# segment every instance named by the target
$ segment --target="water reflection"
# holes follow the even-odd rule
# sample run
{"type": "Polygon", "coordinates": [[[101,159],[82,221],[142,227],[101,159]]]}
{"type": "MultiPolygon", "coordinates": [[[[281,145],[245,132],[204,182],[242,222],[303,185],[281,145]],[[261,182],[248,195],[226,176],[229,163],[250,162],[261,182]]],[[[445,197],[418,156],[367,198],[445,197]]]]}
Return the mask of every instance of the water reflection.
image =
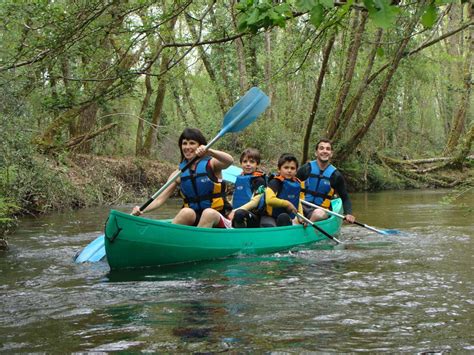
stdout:
{"type": "MultiPolygon", "coordinates": [[[[76,265],[72,261],[75,252],[99,235],[108,213],[106,209],[93,209],[23,221],[17,233],[10,237],[11,251],[0,256],[0,352],[103,352],[112,351],[135,352],[309,352],[422,352],[437,351],[468,352],[474,350],[473,272],[474,234],[472,219],[473,195],[463,202],[471,206],[470,212],[457,205],[440,205],[444,191],[410,191],[353,195],[354,209],[360,220],[376,227],[401,229],[405,234],[398,236],[382,236],[356,226],[345,226],[340,237],[346,245],[337,248],[330,241],[285,253],[261,256],[246,256],[154,269],[111,272],[106,263],[76,265]]],[[[168,219],[175,213],[177,206],[172,203],[155,216],[168,219]]],[[[132,206],[121,206],[121,210],[128,211],[132,206]]]]}

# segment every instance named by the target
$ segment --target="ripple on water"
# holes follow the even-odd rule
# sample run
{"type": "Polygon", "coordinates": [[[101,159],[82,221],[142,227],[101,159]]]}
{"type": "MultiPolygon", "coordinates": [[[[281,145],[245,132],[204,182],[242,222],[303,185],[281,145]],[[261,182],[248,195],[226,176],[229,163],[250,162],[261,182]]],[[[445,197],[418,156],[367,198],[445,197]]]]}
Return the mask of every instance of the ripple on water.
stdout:
{"type": "Polygon", "coordinates": [[[89,351],[96,352],[122,351],[129,349],[136,346],[144,344],[146,342],[140,341],[117,341],[119,342],[115,342],[101,345],[89,349],[89,351]]]}

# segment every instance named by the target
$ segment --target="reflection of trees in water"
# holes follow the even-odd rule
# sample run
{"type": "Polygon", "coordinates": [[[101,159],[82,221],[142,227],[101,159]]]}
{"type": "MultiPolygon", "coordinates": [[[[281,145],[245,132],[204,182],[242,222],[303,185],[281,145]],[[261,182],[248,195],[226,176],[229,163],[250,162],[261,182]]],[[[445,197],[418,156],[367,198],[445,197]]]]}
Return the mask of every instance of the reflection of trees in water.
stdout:
{"type": "Polygon", "coordinates": [[[179,337],[184,341],[200,341],[204,339],[218,338],[224,333],[228,331],[236,332],[239,329],[234,325],[231,326],[224,318],[229,315],[226,305],[222,300],[210,300],[206,302],[202,301],[194,300],[183,304],[182,309],[184,316],[181,322],[183,326],[178,326],[172,329],[172,334],[179,337]]]}
{"type": "Polygon", "coordinates": [[[244,256],[206,262],[193,263],[157,269],[125,270],[118,272],[111,271],[107,276],[109,282],[134,282],[141,281],[170,283],[170,289],[161,283],[160,289],[167,292],[167,297],[156,304],[152,301],[145,310],[138,311],[146,324],[151,323],[157,338],[157,343],[166,348],[173,343],[176,351],[217,351],[233,348],[237,342],[239,348],[255,341],[256,334],[249,335],[247,320],[262,312],[262,297],[267,292],[277,292],[271,297],[274,301],[287,287],[286,278],[306,274],[312,263],[308,265],[308,259],[315,251],[307,250],[300,253],[288,253],[265,256],[244,256]],[[178,285],[191,287],[174,291],[171,289],[178,285]],[[179,292],[179,296],[173,292],[179,292]]]}
{"type": "Polygon", "coordinates": [[[241,347],[244,340],[238,336],[246,333],[240,317],[251,316],[259,312],[253,307],[258,307],[261,287],[266,287],[270,283],[278,282],[290,276],[304,272],[304,267],[298,259],[286,256],[266,256],[235,258],[209,263],[202,263],[187,274],[200,275],[200,290],[213,298],[204,300],[194,300],[183,303],[180,309],[184,314],[178,325],[172,329],[172,334],[185,342],[196,342],[205,341],[215,343],[223,342],[228,343],[239,342],[241,347]],[[215,298],[218,294],[220,298],[215,298]]]}

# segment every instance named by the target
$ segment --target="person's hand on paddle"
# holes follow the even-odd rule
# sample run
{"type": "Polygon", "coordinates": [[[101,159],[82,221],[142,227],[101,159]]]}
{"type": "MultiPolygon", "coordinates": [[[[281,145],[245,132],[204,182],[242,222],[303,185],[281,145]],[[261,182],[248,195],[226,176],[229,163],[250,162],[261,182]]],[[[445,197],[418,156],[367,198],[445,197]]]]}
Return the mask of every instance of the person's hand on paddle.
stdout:
{"type": "Polygon", "coordinates": [[[294,217],[294,222],[299,224],[303,225],[303,226],[305,229],[308,225],[308,223],[303,219],[298,216],[300,215],[296,215],[295,219],[294,217]]]}
{"type": "Polygon", "coordinates": [[[345,221],[346,221],[352,224],[354,223],[356,219],[355,216],[348,214],[346,215],[345,216],[345,221]]]}
{"type": "Polygon", "coordinates": [[[289,204],[288,205],[286,208],[289,213],[297,214],[298,212],[297,208],[290,202],[288,201],[289,204]]]}
{"type": "Polygon", "coordinates": [[[208,150],[205,145],[200,145],[195,151],[196,155],[200,157],[202,157],[206,155],[207,153],[208,155],[208,150]]]}
{"type": "Polygon", "coordinates": [[[132,210],[131,215],[137,216],[141,216],[143,213],[140,209],[140,207],[139,206],[135,206],[132,210]]]}

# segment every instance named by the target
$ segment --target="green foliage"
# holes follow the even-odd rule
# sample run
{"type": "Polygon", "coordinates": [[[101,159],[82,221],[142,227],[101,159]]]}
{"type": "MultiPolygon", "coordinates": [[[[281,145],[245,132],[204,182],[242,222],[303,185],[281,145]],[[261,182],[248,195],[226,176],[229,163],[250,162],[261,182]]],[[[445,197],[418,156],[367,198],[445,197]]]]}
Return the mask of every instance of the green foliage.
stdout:
{"type": "Polygon", "coordinates": [[[347,181],[349,188],[353,191],[374,191],[394,189],[401,189],[409,187],[405,183],[399,179],[388,169],[382,166],[376,161],[362,157],[358,157],[358,159],[353,159],[350,161],[344,163],[338,167],[344,174],[344,176],[347,181]]]}
{"type": "MultiPolygon", "coordinates": [[[[285,22],[295,13],[301,12],[309,14],[309,20],[316,28],[323,23],[327,15],[327,11],[334,8],[334,1],[330,0],[307,0],[287,1],[275,4],[271,1],[246,0],[248,1],[237,4],[237,8],[240,12],[239,23],[239,31],[249,30],[255,34],[261,27],[266,29],[272,26],[285,27],[285,22]]],[[[385,29],[393,27],[397,16],[400,12],[400,8],[392,4],[392,0],[364,0],[363,2],[369,14],[371,19],[376,25],[385,29]]],[[[342,15],[346,13],[355,1],[349,1],[345,4],[338,7],[342,15]]],[[[426,23],[430,23],[433,11],[428,8],[426,18],[426,23]]]]}
{"type": "Polygon", "coordinates": [[[367,9],[370,17],[378,27],[386,29],[393,27],[396,19],[396,17],[400,10],[398,7],[391,4],[393,2],[390,0],[364,0],[363,2],[367,9]]]}
{"type": "Polygon", "coordinates": [[[436,21],[438,16],[437,9],[437,8],[434,3],[431,3],[426,9],[424,13],[421,18],[421,22],[424,27],[428,28],[432,28],[436,21]]]}
{"type": "MultiPolygon", "coordinates": [[[[318,28],[325,20],[327,15],[327,11],[334,8],[335,4],[333,0],[305,0],[287,1],[275,3],[269,0],[247,0],[239,3],[236,7],[240,11],[239,22],[239,30],[243,31],[248,30],[255,33],[261,28],[268,29],[269,27],[276,26],[284,28],[288,19],[292,18],[293,14],[301,12],[309,14],[309,22],[318,28]]],[[[389,29],[395,27],[396,20],[401,11],[409,11],[400,6],[393,4],[393,0],[363,0],[364,5],[369,14],[369,16],[375,25],[384,29],[389,29]]],[[[455,2],[455,0],[436,0],[427,5],[421,20],[422,25],[427,28],[431,28],[435,23],[438,17],[438,7],[455,2]]],[[[340,10],[340,16],[346,13],[355,2],[351,0],[342,5],[338,4],[338,10],[340,10]]]]}
{"type": "Polygon", "coordinates": [[[468,205],[465,201],[472,196],[472,192],[473,188],[472,184],[465,183],[452,190],[449,194],[445,196],[441,199],[440,204],[445,205],[452,205],[456,204],[460,207],[467,208],[466,213],[471,213],[473,208],[469,208],[468,209],[468,205]]]}
{"type": "Polygon", "coordinates": [[[10,230],[16,226],[16,218],[12,216],[17,212],[19,208],[15,204],[8,201],[2,196],[0,196],[0,238],[10,230]]]}
{"type": "MultiPolygon", "coordinates": [[[[223,138],[216,146],[237,156],[247,145],[259,148],[270,165],[283,152],[301,153],[303,132],[306,128],[328,39],[336,34],[323,84],[310,140],[310,145],[326,133],[327,126],[335,111],[335,99],[343,84],[348,83],[345,76],[350,46],[354,39],[356,18],[365,10],[369,12],[369,21],[364,30],[353,76],[343,110],[354,96],[363,80],[379,27],[385,29],[369,77],[382,68],[381,74],[365,88],[359,105],[341,135],[341,142],[350,138],[358,128],[364,125],[386,73],[384,65],[391,63],[402,38],[409,38],[408,50],[414,49],[456,25],[446,15],[433,30],[440,7],[453,2],[438,0],[423,2],[400,2],[385,0],[346,1],[318,0],[244,0],[237,3],[239,27],[235,28],[232,9],[224,2],[193,2],[183,9],[180,2],[142,0],[138,2],[62,1],[19,2],[9,1],[0,2],[1,20],[0,60],[1,117],[0,177],[3,192],[19,206],[37,211],[109,201],[117,196],[118,182],[101,171],[80,193],[72,182],[67,162],[58,148],[53,158],[38,156],[31,140],[45,131],[64,114],[92,102],[99,107],[93,123],[87,130],[93,131],[109,123],[118,122],[118,126],[94,138],[91,152],[98,155],[134,155],[139,115],[149,130],[159,81],[166,82],[166,94],[151,158],[175,162],[179,155],[176,145],[177,137],[185,126],[199,127],[209,139],[219,131],[223,114],[250,86],[258,86],[272,97],[271,109],[243,133],[223,138]],[[209,43],[201,47],[207,55],[207,62],[202,59],[184,18],[184,13],[190,15],[201,35],[199,41],[209,43]],[[152,95],[148,106],[141,112],[145,90],[144,73],[150,74],[152,95]],[[406,23],[421,11],[422,17],[413,36],[405,36],[406,23]],[[167,72],[162,72],[161,63],[164,52],[172,58],[167,72]],[[172,18],[178,18],[174,31],[170,31],[167,22],[172,18]],[[250,31],[236,41],[229,41],[239,31],[250,31]],[[167,42],[166,48],[159,50],[161,41],[167,42]],[[128,61],[133,61],[133,67],[123,66],[128,61]]],[[[433,45],[417,55],[404,57],[394,76],[376,119],[357,150],[366,144],[395,156],[404,154],[413,157],[439,153],[464,82],[456,75],[456,67],[462,67],[462,57],[433,45]]],[[[362,161],[352,168],[355,176],[368,176],[365,181],[377,188],[396,185],[384,171],[373,170],[362,161]]],[[[86,119],[76,116],[62,123],[52,142],[64,143],[83,132],[78,129],[86,119]]],[[[459,40],[459,53],[466,53],[459,40]]]]}
{"type": "Polygon", "coordinates": [[[254,33],[256,33],[261,27],[266,29],[272,26],[276,26],[284,28],[286,25],[286,20],[292,15],[290,6],[286,3],[278,4],[274,5],[271,0],[256,1],[252,0],[249,0],[238,3],[236,9],[242,12],[239,18],[238,30],[242,31],[248,30],[254,33]]]}

